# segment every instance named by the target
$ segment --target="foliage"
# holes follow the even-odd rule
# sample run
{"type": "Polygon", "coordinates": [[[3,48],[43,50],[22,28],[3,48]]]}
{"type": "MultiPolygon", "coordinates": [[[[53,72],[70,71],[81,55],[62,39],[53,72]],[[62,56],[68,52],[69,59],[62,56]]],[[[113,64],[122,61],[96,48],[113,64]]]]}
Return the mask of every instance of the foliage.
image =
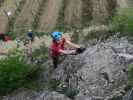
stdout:
{"type": "MultiPolygon", "coordinates": [[[[37,81],[36,77],[35,79],[29,79],[29,82],[26,82],[24,85],[24,87],[35,91],[39,91],[45,88],[43,87],[46,86],[38,81],[37,81]]],[[[34,76],[35,76],[35,75],[34,74],[34,76]]]]}
{"type": "Polygon", "coordinates": [[[50,79],[52,80],[49,80],[48,84],[48,88],[51,90],[55,90],[56,91],[57,90],[59,85],[61,82],[61,81],[54,79],[50,79]]]}
{"type": "Polygon", "coordinates": [[[98,39],[96,40],[104,41],[110,37],[111,36],[115,34],[113,32],[109,32],[104,30],[101,31],[96,31],[88,33],[88,35],[83,39],[83,43],[84,43],[88,40],[91,40],[92,45],[93,44],[95,44],[95,42],[92,42],[93,39],[98,39]]]}
{"type": "Polygon", "coordinates": [[[114,97],[110,100],[122,100],[122,97],[118,96],[119,97],[114,97]]]}
{"type": "Polygon", "coordinates": [[[9,57],[2,60],[0,60],[0,92],[4,93],[7,92],[11,91],[21,86],[26,82],[28,82],[28,79],[27,81],[26,77],[30,71],[31,71],[34,66],[30,64],[27,64],[26,61],[25,61],[19,56],[9,56],[9,57]]]}
{"type": "Polygon", "coordinates": [[[128,72],[129,84],[131,86],[133,86],[133,64],[130,64],[128,68],[128,72]]]}
{"type": "Polygon", "coordinates": [[[60,89],[56,90],[58,92],[65,95],[66,96],[72,99],[74,99],[74,98],[79,92],[79,90],[73,88],[68,86],[64,86],[60,87],[60,89]]]}
{"type": "Polygon", "coordinates": [[[48,36],[50,34],[46,32],[35,32],[37,31],[33,32],[33,34],[36,34],[34,35],[40,37],[44,35],[48,36]]]}
{"type": "Polygon", "coordinates": [[[43,63],[45,59],[46,61],[48,58],[48,50],[45,46],[41,46],[40,48],[33,51],[31,56],[33,57],[33,60],[43,61],[43,63]]]}
{"type": "Polygon", "coordinates": [[[74,98],[79,92],[79,91],[74,89],[68,88],[65,93],[66,96],[72,99],[74,99],[74,98]]]}
{"type": "Polygon", "coordinates": [[[133,8],[124,8],[122,9],[113,16],[112,21],[112,30],[116,32],[120,32],[123,34],[121,35],[126,35],[133,36],[132,31],[133,33],[133,8]]]}
{"type": "Polygon", "coordinates": [[[66,31],[66,29],[63,21],[61,21],[57,23],[55,28],[53,29],[55,30],[62,31],[62,32],[66,31]]]}
{"type": "Polygon", "coordinates": [[[15,39],[16,38],[16,34],[15,34],[12,32],[8,32],[6,33],[11,39],[15,39]]]}

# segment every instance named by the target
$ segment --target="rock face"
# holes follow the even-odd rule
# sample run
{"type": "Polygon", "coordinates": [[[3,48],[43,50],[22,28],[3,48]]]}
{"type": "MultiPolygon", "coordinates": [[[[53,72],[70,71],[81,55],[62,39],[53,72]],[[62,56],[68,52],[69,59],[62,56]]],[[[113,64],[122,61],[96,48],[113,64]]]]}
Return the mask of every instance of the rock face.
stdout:
{"type": "Polygon", "coordinates": [[[133,3],[132,0],[116,0],[117,2],[118,7],[122,8],[126,8],[133,5],[131,4],[133,3]]]}
{"type": "Polygon", "coordinates": [[[29,0],[31,1],[23,0],[12,1],[10,0],[10,2],[5,0],[1,6],[0,13],[0,20],[2,24],[1,23],[0,29],[2,32],[6,32],[6,30],[9,30],[14,32],[18,34],[19,33],[23,33],[27,31],[28,29],[32,29],[36,31],[40,31],[49,32],[53,31],[54,28],[59,27],[59,28],[66,27],[71,29],[73,27],[80,28],[86,26],[93,25],[93,24],[97,25],[106,24],[114,12],[116,8],[124,8],[132,6],[133,4],[132,0],[56,0],[56,2],[52,0],[29,0]],[[5,9],[6,11],[10,11],[13,13],[12,14],[8,20],[8,18],[4,13],[5,9]],[[11,21],[10,19],[11,17],[11,21]]]}
{"type": "Polygon", "coordinates": [[[6,96],[1,100],[71,100],[69,99],[63,95],[56,92],[43,91],[38,93],[27,89],[20,89],[22,90],[18,90],[11,95],[7,97],[6,96]]]}
{"type": "MultiPolygon", "coordinates": [[[[73,55],[67,56],[65,60],[58,66],[58,68],[51,72],[47,71],[50,73],[46,73],[46,69],[45,69],[44,73],[41,73],[41,81],[45,81],[48,80],[47,74],[50,74],[50,78],[55,78],[53,79],[61,80],[61,82],[60,86],[64,86],[71,89],[79,91],[78,95],[75,96],[75,100],[110,100],[114,97],[118,97],[122,98],[122,97],[125,93],[125,89],[127,82],[127,68],[128,64],[133,63],[133,59],[126,59],[126,56],[118,55],[121,54],[127,54],[132,56],[133,52],[133,45],[129,43],[127,39],[125,38],[118,39],[116,36],[114,36],[103,42],[99,42],[95,45],[86,45],[87,49],[84,53],[77,55],[73,55]]],[[[12,94],[3,98],[2,100],[71,100],[62,94],[55,92],[44,91],[36,92],[32,90],[24,89],[20,90],[18,90],[12,94]]]]}
{"type": "Polygon", "coordinates": [[[129,63],[130,62],[126,59],[117,55],[118,52],[125,53],[129,53],[131,49],[132,51],[133,49],[133,45],[130,44],[126,39],[122,38],[123,39],[110,39],[105,42],[106,43],[101,43],[94,46],[88,46],[86,51],[82,54],[75,56],[70,56],[66,58],[62,64],[57,68],[55,73],[53,74],[53,78],[54,77],[61,80],[70,87],[74,88],[79,90],[79,95],[75,98],[77,98],[77,100],[86,100],[85,98],[91,98],[87,100],[110,100],[108,99],[117,96],[122,96],[125,91],[124,90],[125,87],[127,83],[127,75],[126,70],[127,72],[127,66],[129,63]],[[78,99],[80,98],[82,98],[83,99],[78,99]]]}

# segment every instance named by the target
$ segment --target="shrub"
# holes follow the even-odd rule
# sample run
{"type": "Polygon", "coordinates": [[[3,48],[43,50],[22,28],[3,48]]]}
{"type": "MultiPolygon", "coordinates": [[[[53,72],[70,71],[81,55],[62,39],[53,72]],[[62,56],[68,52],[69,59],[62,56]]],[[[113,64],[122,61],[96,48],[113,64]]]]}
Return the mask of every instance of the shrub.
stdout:
{"type": "Polygon", "coordinates": [[[118,32],[124,33],[122,34],[125,35],[130,35],[128,36],[132,35],[133,37],[132,31],[133,33],[133,8],[125,8],[121,9],[121,10],[117,12],[117,15],[116,13],[112,19],[112,27],[113,31],[118,32]]]}
{"type": "Polygon", "coordinates": [[[16,33],[12,32],[7,32],[6,34],[12,39],[16,39],[16,33]]]}
{"type": "Polygon", "coordinates": [[[56,91],[57,90],[59,85],[61,82],[60,80],[52,79],[50,80],[49,80],[48,84],[48,88],[51,90],[55,90],[56,91]]]}
{"type": "Polygon", "coordinates": [[[65,93],[66,96],[72,99],[74,99],[74,97],[80,92],[78,90],[72,89],[68,88],[70,89],[67,89],[67,91],[65,93]]]}
{"type": "Polygon", "coordinates": [[[59,87],[61,88],[56,91],[62,94],[63,94],[71,99],[74,99],[77,94],[78,96],[79,90],[77,89],[75,89],[71,87],[65,86],[66,87],[62,86],[64,87],[59,87]]]}
{"type": "Polygon", "coordinates": [[[31,57],[32,55],[34,62],[36,60],[44,62],[47,61],[49,55],[48,54],[48,50],[45,46],[41,46],[40,48],[33,51],[31,57]]]}
{"type": "Polygon", "coordinates": [[[2,60],[0,60],[0,92],[3,93],[11,91],[14,89],[15,89],[21,86],[26,82],[29,81],[26,78],[26,77],[30,71],[31,71],[34,66],[30,64],[27,64],[26,61],[25,61],[18,56],[11,56],[2,60]]]}
{"type": "Polygon", "coordinates": [[[45,35],[48,36],[50,34],[47,32],[38,32],[36,31],[32,33],[35,34],[33,35],[40,37],[45,35]]]}
{"type": "Polygon", "coordinates": [[[128,68],[128,73],[129,85],[132,86],[133,86],[133,64],[130,64],[128,68]]]}
{"type": "Polygon", "coordinates": [[[118,96],[117,98],[116,96],[111,99],[112,100],[122,100],[122,97],[118,96]]]}

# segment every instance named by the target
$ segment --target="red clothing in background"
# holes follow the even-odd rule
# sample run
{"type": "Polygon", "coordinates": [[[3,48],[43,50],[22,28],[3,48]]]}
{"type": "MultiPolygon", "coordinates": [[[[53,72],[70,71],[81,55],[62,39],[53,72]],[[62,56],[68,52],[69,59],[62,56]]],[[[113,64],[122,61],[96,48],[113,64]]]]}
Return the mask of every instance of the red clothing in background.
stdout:
{"type": "Polygon", "coordinates": [[[10,37],[6,36],[5,35],[4,41],[7,42],[11,40],[10,37]]]}
{"type": "Polygon", "coordinates": [[[5,42],[12,40],[10,38],[10,37],[3,33],[0,33],[0,40],[1,40],[5,42]]]}

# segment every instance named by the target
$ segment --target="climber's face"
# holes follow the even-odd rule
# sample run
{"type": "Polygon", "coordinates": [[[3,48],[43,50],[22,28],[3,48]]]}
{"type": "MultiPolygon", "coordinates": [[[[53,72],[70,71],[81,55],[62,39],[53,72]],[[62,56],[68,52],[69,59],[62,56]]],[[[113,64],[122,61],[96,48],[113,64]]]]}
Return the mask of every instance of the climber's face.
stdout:
{"type": "Polygon", "coordinates": [[[61,42],[62,34],[61,36],[57,41],[57,43],[60,43],[61,42]]]}

